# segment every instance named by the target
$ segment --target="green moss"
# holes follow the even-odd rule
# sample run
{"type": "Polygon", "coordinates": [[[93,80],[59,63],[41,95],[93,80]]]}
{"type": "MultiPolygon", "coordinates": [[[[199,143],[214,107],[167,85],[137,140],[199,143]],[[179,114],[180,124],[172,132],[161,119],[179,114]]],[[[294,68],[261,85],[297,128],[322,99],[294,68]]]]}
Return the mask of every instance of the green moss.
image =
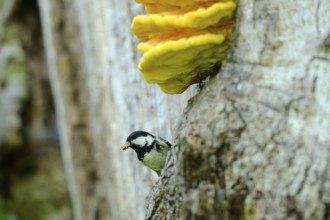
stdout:
{"type": "Polygon", "coordinates": [[[19,38],[19,29],[18,24],[13,22],[11,24],[10,22],[6,24],[5,28],[5,32],[3,38],[3,42],[6,43],[12,42],[15,41],[20,41],[19,38]]]}
{"type": "Polygon", "coordinates": [[[4,206],[3,200],[0,198],[0,220],[8,220],[12,219],[10,214],[6,209],[4,206]]]}
{"type": "Polygon", "coordinates": [[[70,204],[66,184],[62,170],[63,168],[61,162],[59,150],[58,148],[53,148],[49,147],[43,149],[43,153],[39,153],[38,157],[35,158],[36,163],[31,166],[30,170],[25,172],[24,176],[20,175],[12,176],[12,180],[10,190],[10,198],[6,199],[6,204],[9,209],[18,216],[20,220],[42,220],[61,219],[65,220],[71,218],[70,204]]]}
{"type": "Polygon", "coordinates": [[[17,24],[12,23],[5,26],[5,31],[3,41],[0,45],[0,49],[3,55],[0,58],[1,63],[3,63],[3,67],[1,65],[2,73],[0,76],[0,82],[2,85],[4,81],[10,81],[10,83],[26,85],[26,79],[27,71],[26,58],[22,47],[22,43],[20,39],[20,33],[17,24]]]}
{"type": "Polygon", "coordinates": [[[27,63],[25,54],[23,50],[22,42],[20,38],[20,32],[17,24],[8,22],[4,27],[4,32],[2,36],[0,36],[1,41],[0,44],[0,91],[3,95],[0,107],[3,113],[3,117],[8,119],[5,121],[0,121],[1,130],[6,131],[2,134],[3,142],[10,148],[20,145],[22,139],[19,130],[21,126],[19,113],[24,100],[27,96],[27,63]]]}

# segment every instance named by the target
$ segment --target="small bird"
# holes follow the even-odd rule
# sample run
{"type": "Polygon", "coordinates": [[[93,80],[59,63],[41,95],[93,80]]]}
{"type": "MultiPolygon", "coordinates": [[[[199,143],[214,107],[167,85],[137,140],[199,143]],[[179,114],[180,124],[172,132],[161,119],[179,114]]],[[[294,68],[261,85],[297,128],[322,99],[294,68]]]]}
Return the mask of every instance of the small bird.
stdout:
{"type": "Polygon", "coordinates": [[[155,171],[159,176],[165,164],[167,155],[172,145],[167,141],[162,138],[153,135],[147,132],[143,131],[134,131],[128,136],[125,144],[124,144],[122,149],[125,150],[131,147],[137,154],[138,159],[146,166],[151,169],[155,171]]]}

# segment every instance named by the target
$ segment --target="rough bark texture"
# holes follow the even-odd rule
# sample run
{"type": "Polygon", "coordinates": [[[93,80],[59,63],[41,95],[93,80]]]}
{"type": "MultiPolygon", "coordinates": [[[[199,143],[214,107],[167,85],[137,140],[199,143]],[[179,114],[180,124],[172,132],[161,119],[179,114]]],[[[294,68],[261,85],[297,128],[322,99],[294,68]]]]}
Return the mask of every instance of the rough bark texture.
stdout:
{"type": "Polygon", "coordinates": [[[180,123],[176,136],[176,144],[170,157],[164,174],[153,189],[148,201],[147,219],[321,219],[330,220],[330,137],[329,133],[330,123],[330,43],[330,2],[326,0],[314,1],[262,1],[242,0],[238,2],[236,33],[230,57],[218,75],[190,102],[180,123]]]}

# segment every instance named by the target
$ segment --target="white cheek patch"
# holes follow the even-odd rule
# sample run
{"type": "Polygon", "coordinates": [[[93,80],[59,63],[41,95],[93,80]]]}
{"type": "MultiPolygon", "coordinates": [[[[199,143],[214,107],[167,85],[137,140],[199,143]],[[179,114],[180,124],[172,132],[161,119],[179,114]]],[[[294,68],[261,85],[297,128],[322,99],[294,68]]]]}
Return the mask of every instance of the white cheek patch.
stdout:
{"type": "Polygon", "coordinates": [[[132,143],[141,147],[144,147],[145,145],[149,146],[153,143],[154,139],[154,138],[148,135],[149,136],[145,136],[139,137],[133,140],[132,143]]]}
{"type": "Polygon", "coordinates": [[[146,138],[147,145],[149,146],[153,143],[154,139],[154,138],[148,135],[149,136],[144,137],[146,138]]]}
{"type": "Polygon", "coordinates": [[[135,139],[132,141],[132,143],[141,147],[142,147],[146,144],[146,140],[145,137],[139,137],[135,139]]]}

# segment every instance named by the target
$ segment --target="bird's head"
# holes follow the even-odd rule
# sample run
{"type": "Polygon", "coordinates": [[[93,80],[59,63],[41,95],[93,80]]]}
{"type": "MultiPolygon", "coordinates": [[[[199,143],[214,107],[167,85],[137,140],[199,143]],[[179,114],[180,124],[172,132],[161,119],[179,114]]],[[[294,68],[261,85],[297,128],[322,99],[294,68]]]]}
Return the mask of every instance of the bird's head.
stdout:
{"type": "Polygon", "coordinates": [[[136,152],[143,151],[147,150],[147,149],[151,148],[155,141],[155,136],[147,132],[143,131],[134,131],[127,137],[126,142],[123,146],[123,150],[130,148],[134,149],[136,152]]]}
{"type": "Polygon", "coordinates": [[[136,153],[138,158],[144,165],[158,173],[158,176],[165,165],[166,158],[171,146],[171,144],[165,140],[159,137],[157,137],[147,132],[143,131],[135,131],[130,134],[127,138],[125,143],[122,149],[125,150],[131,147],[136,153]]]}

